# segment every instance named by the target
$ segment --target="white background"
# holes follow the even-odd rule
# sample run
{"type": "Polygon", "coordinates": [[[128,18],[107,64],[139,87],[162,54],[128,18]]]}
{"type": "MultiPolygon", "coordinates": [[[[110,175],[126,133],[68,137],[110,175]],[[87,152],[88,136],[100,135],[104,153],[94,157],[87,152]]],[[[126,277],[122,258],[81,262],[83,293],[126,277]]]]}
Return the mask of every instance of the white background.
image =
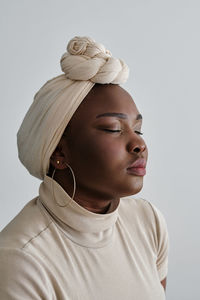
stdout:
{"type": "Polygon", "coordinates": [[[149,149],[149,161],[143,190],[140,194],[159,208],[165,217],[168,227],[170,239],[169,269],[167,283],[167,300],[199,300],[200,256],[200,235],[199,158],[200,149],[199,134],[199,110],[200,40],[200,1],[156,0],[109,1],[70,1],[58,0],[54,1],[40,0],[28,1],[0,0],[0,29],[1,43],[0,52],[1,96],[0,123],[1,145],[0,149],[1,167],[1,176],[0,229],[4,227],[20,210],[27,202],[37,195],[40,181],[30,175],[20,163],[17,157],[16,134],[24,116],[32,102],[34,95],[45,82],[61,73],[59,62],[69,40],[76,35],[90,36],[107,47],[115,57],[122,58],[128,65],[130,69],[129,79],[123,87],[130,92],[144,118],[144,137],[149,149]]]}

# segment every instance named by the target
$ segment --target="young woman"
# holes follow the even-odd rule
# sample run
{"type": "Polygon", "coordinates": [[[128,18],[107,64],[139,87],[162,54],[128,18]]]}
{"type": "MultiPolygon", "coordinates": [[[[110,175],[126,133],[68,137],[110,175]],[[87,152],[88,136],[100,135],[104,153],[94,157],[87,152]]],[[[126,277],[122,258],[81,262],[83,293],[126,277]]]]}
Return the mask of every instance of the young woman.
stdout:
{"type": "Polygon", "coordinates": [[[0,235],[0,299],[53,299],[71,299],[92,300],[96,299],[157,300],[165,299],[166,278],[168,269],[169,240],[166,222],[161,212],[152,203],[140,198],[126,197],[136,194],[142,189],[148,154],[146,145],[142,137],[142,117],[129,93],[120,86],[128,78],[128,68],[124,62],[112,57],[111,53],[102,45],[87,37],[76,37],[68,43],[67,52],[61,57],[61,66],[64,74],[50,80],[40,89],[26,115],[18,132],[18,140],[19,158],[31,174],[42,180],[38,196],[29,202],[22,210],[3,230],[0,235]]]}

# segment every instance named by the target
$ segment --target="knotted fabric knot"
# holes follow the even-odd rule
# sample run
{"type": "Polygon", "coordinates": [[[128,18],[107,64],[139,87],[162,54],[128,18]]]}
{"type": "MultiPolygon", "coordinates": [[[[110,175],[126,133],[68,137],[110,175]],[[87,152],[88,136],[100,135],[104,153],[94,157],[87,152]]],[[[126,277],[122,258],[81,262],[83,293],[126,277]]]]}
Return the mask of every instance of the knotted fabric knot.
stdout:
{"type": "Polygon", "coordinates": [[[67,52],[63,54],[60,62],[62,71],[65,73],[66,77],[72,80],[79,80],[90,81],[94,83],[107,84],[111,83],[116,84],[120,84],[124,83],[127,79],[129,74],[129,70],[127,65],[121,60],[113,57],[110,51],[105,48],[102,44],[95,42],[92,38],[88,37],[79,37],[77,36],[70,40],[67,46],[67,52]]]}

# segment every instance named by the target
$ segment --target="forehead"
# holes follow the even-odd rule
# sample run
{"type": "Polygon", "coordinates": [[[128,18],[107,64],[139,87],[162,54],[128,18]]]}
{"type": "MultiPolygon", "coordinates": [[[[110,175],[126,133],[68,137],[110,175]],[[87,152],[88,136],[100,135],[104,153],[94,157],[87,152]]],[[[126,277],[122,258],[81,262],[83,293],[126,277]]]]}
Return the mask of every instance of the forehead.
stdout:
{"type": "Polygon", "coordinates": [[[109,112],[122,113],[134,118],[139,112],[130,94],[125,90],[118,85],[110,84],[104,85],[96,84],[88,94],[82,102],[76,111],[72,118],[71,123],[78,119],[83,121],[86,119],[95,119],[97,115],[107,113],[109,112]]]}

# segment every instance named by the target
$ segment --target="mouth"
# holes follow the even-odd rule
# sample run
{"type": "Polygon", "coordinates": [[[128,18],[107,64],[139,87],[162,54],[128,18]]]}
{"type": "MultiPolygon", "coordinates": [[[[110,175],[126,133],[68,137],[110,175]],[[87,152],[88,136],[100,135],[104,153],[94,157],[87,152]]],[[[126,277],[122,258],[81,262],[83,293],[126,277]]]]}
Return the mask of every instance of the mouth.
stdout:
{"type": "Polygon", "coordinates": [[[130,174],[138,176],[144,176],[146,173],[146,168],[128,168],[127,171],[128,174],[130,174]]]}
{"type": "Polygon", "coordinates": [[[140,158],[138,159],[127,168],[127,173],[133,175],[140,176],[144,176],[146,173],[146,160],[144,158],[140,158]]]}

